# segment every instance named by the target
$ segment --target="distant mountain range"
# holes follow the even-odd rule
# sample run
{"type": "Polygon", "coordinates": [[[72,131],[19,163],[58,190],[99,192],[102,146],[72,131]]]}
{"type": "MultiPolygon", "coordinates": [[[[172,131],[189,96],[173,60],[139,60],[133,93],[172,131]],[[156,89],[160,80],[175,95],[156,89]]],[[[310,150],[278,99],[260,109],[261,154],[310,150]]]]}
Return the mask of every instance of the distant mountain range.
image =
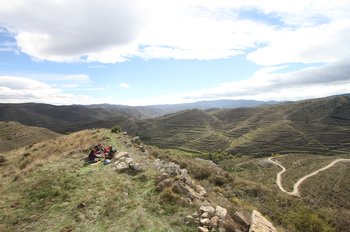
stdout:
{"type": "Polygon", "coordinates": [[[139,120],[157,117],[183,110],[198,108],[198,109],[225,108],[250,107],[266,104],[272,104],[275,102],[269,102],[245,100],[217,100],[215,101],[205,101],[193,103],[169,105],[137,106],[114,105],[106,104],[84,105],[57,106],[46,104],[31,103],[17,104],[0,104],[0,121],[16,121],[26,125],[44,127],[59,133],[63,133],[77,131],[87,128],[104,127],[110,127],[117,124],[125,128],[131,128],[132,132],[137,128],[133,128],[135,120],[139,120]]]}
{"type": "Polygon", "coordinates": [[[43,127],[59,133],[66,133],[89,128],[109,128],[118,125],[132,135],[138,134],[146,143],[168,148],[179,148],[203,152],[221,152],[233,154],[260,154],[302,152],[328,154],[350,152],[350,97],[344,95],[324,98],[282,103],[238,100],[239,101],[228,100],[208,101],[185,104],[146,106],[129,106],[102,104],[85,106],[81,105],[63,106],[30,103],[24,104],[0,104],[0,121],[16,121],[26,125],[43,127]]]}

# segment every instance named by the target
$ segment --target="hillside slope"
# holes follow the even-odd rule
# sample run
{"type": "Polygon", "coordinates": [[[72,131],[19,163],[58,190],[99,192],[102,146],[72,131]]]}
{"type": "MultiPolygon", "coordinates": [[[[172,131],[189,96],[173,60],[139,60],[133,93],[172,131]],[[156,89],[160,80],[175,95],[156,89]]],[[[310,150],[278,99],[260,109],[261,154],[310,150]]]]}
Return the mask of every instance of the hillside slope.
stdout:
{"type": "MultiPolygon", "coordinates": [[[[0,231],[132,231],[195,231],[200,224],[187,216],[197,212],[201,205],[212,206],[224,205],[227,201],[220,201],[221,197],[212,198],[210,193],[207,197],[204,189],[198,185],[196,180],[189,176],[186,170],[182,169],[176,164],[156,157],[163,153],[150,147],[146,146],[149,151],[143,153],[136,144],[132,144],[128,136],[121,134],[113,134],[104,129],[82,131],[0,154],[5,159],[0,162],[1,167],[0,172],[2,179],[0,186],[0,207],[2,211],[0,218],[0,231]],[[122,151],[116,156],[128,154],[128,159],[117,158],[113,161],[125,162],[131,159],[137,169],[122,170],[118,164],[103,165],[101,162],[93,165],[85,165],[81,158],[85,157],[90,147],[100,141],[103,145],[112,144],[122,151]],[[169,181],[165,185],[160,183],[165,180],[169,181]]],[[[223,209],[224,216],[220,216],[225,223],[219,226],[229,231],[233,231],[241,226],[229,216],[233,209],[230,204],[226,204],[229,213],[223,209]]]]}
{"type": "MultiPolygon", "coordinates": [[[[335,209],[327,204],[327,209],[322,205],[329,197],[328,192],[315,199],[321,204],[314,204],[311,190],[310,198],[298,199],[283,194],[273,183],[278,167],[264,165],[264,159],[257,159],[250,157],[240,157],[237,161],[247,159],[252,165],[246,166],[255,168],[243,170],[244,166],[240,165],[240,171],[232,166],[225,168],[203,159],[206,155],[178,150],[166,150],[143,144],[144,152],[139,149],[139,145],[123,133],[115,134],[105,129],[94,129],[81,131],[0,154],[5,159],[0,162],[0,175],[2,179],[0,186],[0,231],[140,231],[197,231],[198,223],[195,219],[198,215],[198,209],[203,205],[222,206],[227,209],[223,231],[249,231],[240,217],[248,217],[252,210],[259,210],[275,224],[280,231],[310,231],[315,232],[338,231],[347,227],[349,220],[346,209],[342,208],[344,214],[334,217],[335,209]],[[140,165],[139,172],[124,172],[116,171],[120,163],[107,165],[101,163],[86,166],[81,159],[86,156],[90,147],[100,141],[103,145],[111,144],[117,147],[121,154],[127,152],[132,159],[140,165]],[[194,188],[189,191],[190,185],[194,188]],[[201,193],[205,190],[206,194],[201,193]]],[[[347,195],[348,189],[337,186],[344,195],[332,194],[347,203],[347,195]]],[[[215,124],[210,115],[205,120],[215,124]]],[[[235,157],[230,156],[229,161],[236,162],[235,157]]],[[[328,177],[338,178],[330,173],[328,177]]],[[[315,187],[311,182],[310,189],[315,187]]],[[[305,168],[305,164],[299,167],[305,168]]]]}
{"type": "Polygon", "coordinates": [[[350,97],[340,96],[296,102],[271,106],[251,108],[228,109],[212,111],[191,110],[144,121],[138,123],[138,133],[146,142],[163,147],[174,147],[207,152],[220,152],[224,151],[234,154],[240,153],[253,154],[287,153],[292,152],[335,153],[345,153],[350,151],[350,143],[348,137],[350,130],[350,97]]]}
{"type": "Polygon", "coordinates": [[[4,152],[21,147],[34,144],[42,141],[58,137],[61,134],[56,133],[44,128],[34,127],[25,126],[19,123],[15,122],[0,122],[0,152],[4,152]]]}
{"type": "Polygon", "coordinates": [[[116,124],[128,126],[128,128],[132,128],[132,121],[135,118],[142,118],[142,114],[131,107],[119,107],[115,106],[113,107],[102,105],[82,106],[84,105],[57,106],[45,104],[26,103],[24,104],[0,104],[0,121],[10,120],[19,122],[25,125],[44,127],[59,133],[64,133],[77,131],[89,128],[111,127],[116,124]]]}

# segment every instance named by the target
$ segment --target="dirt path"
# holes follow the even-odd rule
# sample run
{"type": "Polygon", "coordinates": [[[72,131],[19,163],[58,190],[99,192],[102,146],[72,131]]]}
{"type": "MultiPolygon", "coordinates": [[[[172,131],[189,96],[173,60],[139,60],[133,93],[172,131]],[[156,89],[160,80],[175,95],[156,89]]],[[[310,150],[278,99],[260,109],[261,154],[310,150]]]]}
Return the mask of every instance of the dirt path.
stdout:
{"type": "Polygon", "coordinates": [[[350,159],[337,159],[333,161],[329,164],[324,167],[317,170],[301,178],[295,183],[293,187],[293,191],[291,192],[286,191],[283,187],[281,182],[282,180],[282,174],[286,171],[285,167],[281,165],[278,161],[273,161],[272,158],[274,157],[272,157],[268,158],[269,161],[277,165],[282,168],[282,172],[281,170],[277,175],[276,182],[280,190],[285,193],[290,195],[300,197],[300,193],[299,188],[302,183],[303,182],[308,178],[317,174],[320,172],[330,168],[339,162],[350,162],[350,159]]]}

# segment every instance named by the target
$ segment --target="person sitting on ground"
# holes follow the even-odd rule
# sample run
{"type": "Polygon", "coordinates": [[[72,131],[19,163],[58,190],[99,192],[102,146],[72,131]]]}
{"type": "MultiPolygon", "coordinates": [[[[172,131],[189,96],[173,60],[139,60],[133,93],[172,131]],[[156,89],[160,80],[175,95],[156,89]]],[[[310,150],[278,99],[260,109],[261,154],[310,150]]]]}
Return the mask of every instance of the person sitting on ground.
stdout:
{"type": "Polygon", "coordinates": [[[96,148],[96,152],[94,153],[99,154],[103,154],[103,151],[104,149],[101,143],[99,143],[94,147],[96,148]]]}
{"type": "Polygon", "coordinates": [[[87,163],[94,163],[99,161],[102,157],[98,155],[98,146],[94,146],[92,150],[90,152],[87,158],[87,163]]]}
{"type": "Polygon", "coordinates": [[[105,159],[104,163],[105,165],[111,163],[112,158],[113,159],[116,152],[116,148],[115,148],[111,146],[109,146],[109,150],[108,153],[105,153],[105,159]]]}
{"type": "Polygon", "coordinates": [[[105,156],[108,155],[112,146],[106,146],[103,151],[103,152],[105,156]]]}

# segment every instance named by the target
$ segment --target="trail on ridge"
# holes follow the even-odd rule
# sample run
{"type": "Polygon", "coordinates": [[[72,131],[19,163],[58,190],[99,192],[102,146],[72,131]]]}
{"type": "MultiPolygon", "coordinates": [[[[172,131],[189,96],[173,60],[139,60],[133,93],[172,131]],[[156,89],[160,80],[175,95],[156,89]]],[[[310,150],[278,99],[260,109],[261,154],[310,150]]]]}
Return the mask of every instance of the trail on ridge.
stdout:
{"type": "Polygon", "coordinates": [[[293,196],[300,197],[300,193],[299,188],[302,183],[307,179],[319,173],[320,172],[330,168],[339,162],[350,162],[350,159],[337,159],[333,161],[329,164],[324,167],[317,170],[301,178],[295,183],[293,187],[293,191],[291,192],[286,191],[283,187],[281,182],[282,180],[282,175],[286,170],[287,169],[283,166],[277,161],[272,161],[273,157],[271,157],[267,159],[274,164],[279,166],[279,167],[283,170],[278,173],[277,174],[276,182],[280,190],[285,193],[293,196]]]}

